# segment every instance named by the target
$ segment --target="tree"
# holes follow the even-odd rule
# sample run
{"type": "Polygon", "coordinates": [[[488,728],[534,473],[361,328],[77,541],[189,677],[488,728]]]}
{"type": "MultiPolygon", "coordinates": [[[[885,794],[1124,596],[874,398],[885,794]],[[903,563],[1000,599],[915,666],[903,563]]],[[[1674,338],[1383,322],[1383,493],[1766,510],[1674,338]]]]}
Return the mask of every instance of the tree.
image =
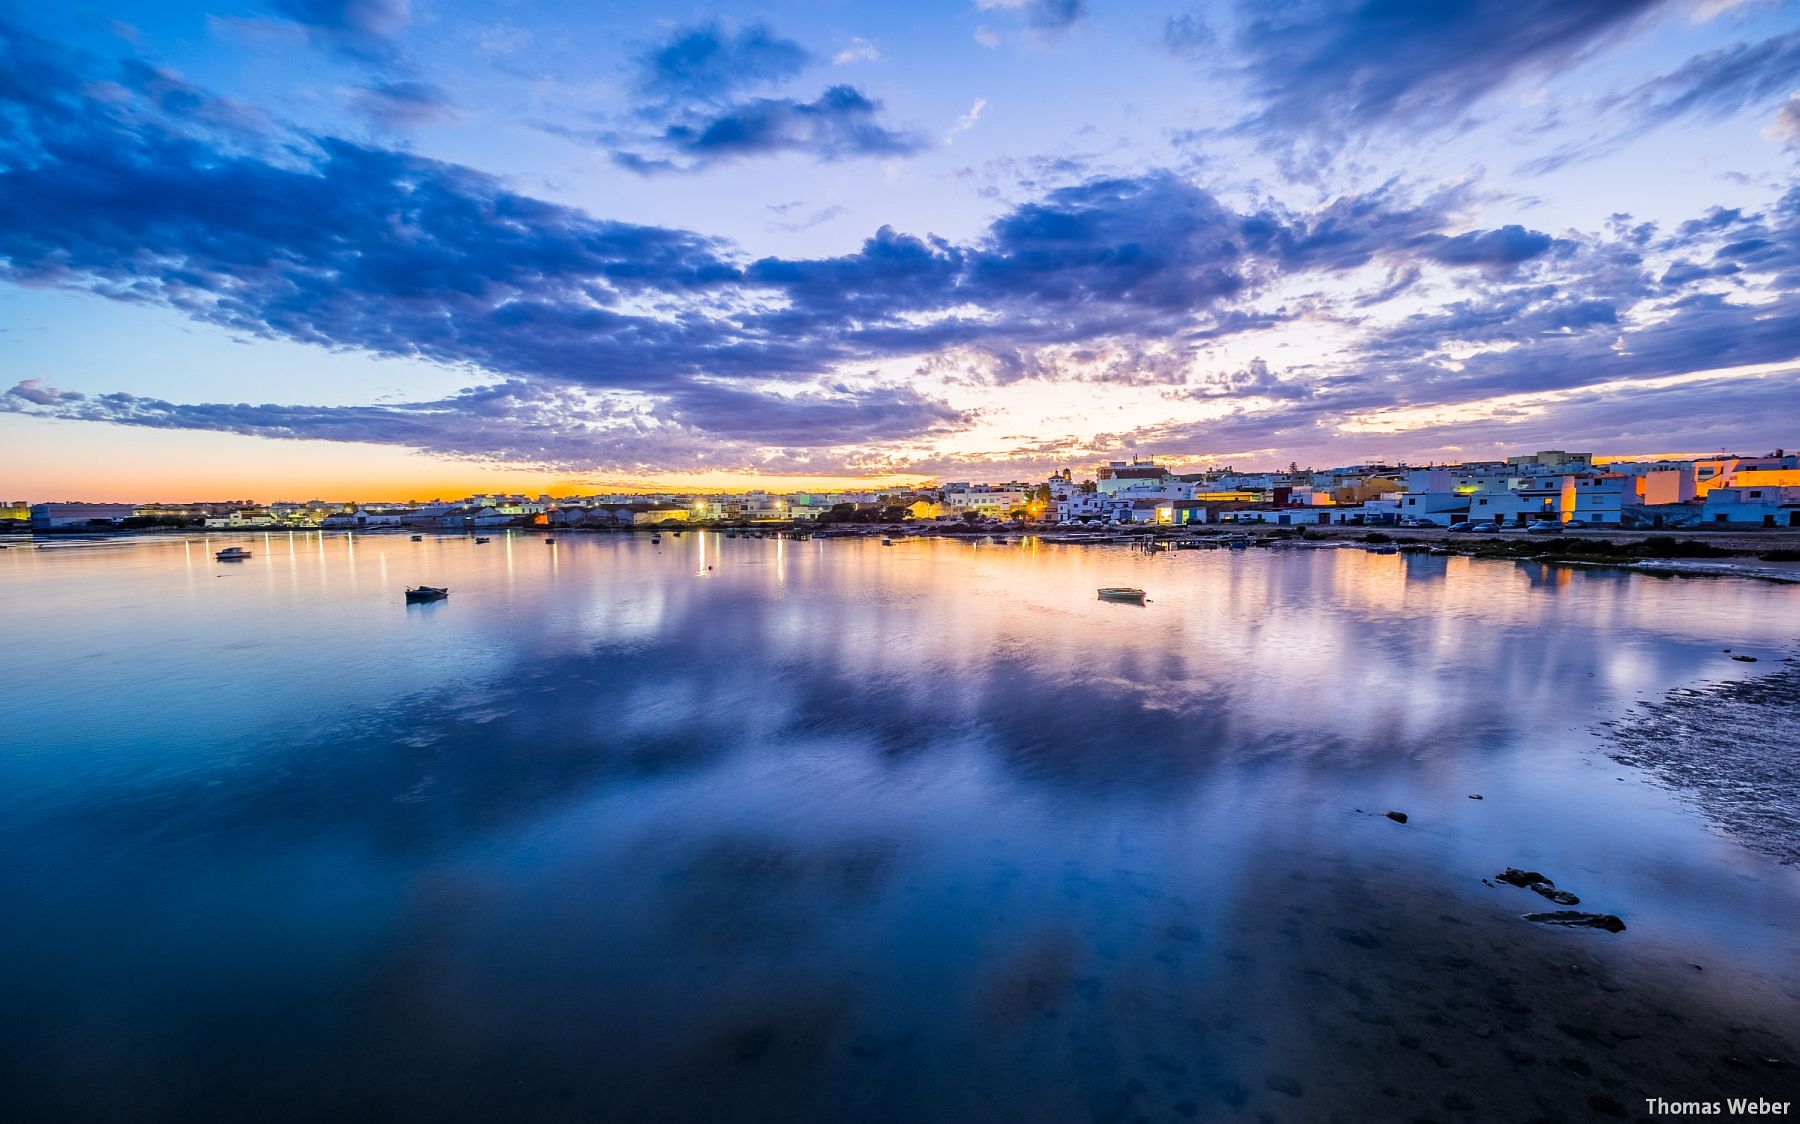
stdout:
{"type": "Polygon", "coordinates": [[[983,517],[979,511],[971,509],[963,512],[961,517],[964,522],[972,526],[981,522],[983,517]]]}

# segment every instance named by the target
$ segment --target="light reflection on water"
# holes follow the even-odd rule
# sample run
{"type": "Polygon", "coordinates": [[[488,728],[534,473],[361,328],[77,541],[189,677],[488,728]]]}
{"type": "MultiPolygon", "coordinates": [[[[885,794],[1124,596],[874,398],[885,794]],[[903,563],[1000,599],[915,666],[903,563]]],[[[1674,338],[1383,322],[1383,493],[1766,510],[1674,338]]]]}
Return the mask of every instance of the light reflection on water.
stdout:
{"type": "Polygon", "coordinates": [[[1618,969],[1705,960],[1710,988],[1792,997],[1800,887],[1792,873],[1738,847],[1595,749],[1592,724],[1674,685],[1756,673],[1718,650],[1778,655],[1795,639],[1795,589],[1356,551],[1172,553],[997,543],[747,540],[692,533],[674,537],[454,537],[267,535],[0,553],[0,679],[24,724],[0,763],[0,887],[13,919],[0,941],[5,1076],[27,1106],[74,1118],[182,1119],[220,1105],[274,1119],[350,1114],[747,1119],[1044,1119],[1294,1112],[1287,1077],[1345,1085],[1388,1056],[1404,1010],[1331,971],[1339,960],[1436,946],[1450,917],[1530,949],[1585,934],[1542,933],[1516,919],[1535,904],[1481,885],[1504,865],[1537,866],[1632,928],[1575,946],[1618,969]],[[1101,585],[1144,586],[1147,607],[1097,602],[1101,585]],[[402,586],[449,585],[447,603],[405,606],[402,586]],[[233,541],[253,546],[252,562],[217,565],[211,553],[233,541]]]}

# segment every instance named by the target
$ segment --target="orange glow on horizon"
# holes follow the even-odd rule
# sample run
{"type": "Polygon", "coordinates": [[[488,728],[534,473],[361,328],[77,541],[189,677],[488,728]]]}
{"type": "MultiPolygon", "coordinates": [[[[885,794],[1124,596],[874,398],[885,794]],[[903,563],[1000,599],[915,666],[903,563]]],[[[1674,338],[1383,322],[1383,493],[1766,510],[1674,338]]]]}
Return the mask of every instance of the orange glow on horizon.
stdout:
{"type": "Polygon", "coordinates": [[[929,479],[920,475],[888,475],[872,477],[787,476],[720,471],[627,478],[608,474],[579,476],[563,472],[459,461],[396,447],[320,441],[282,441],[225,433],[93,425],[0,415],[0,500],[167,503],[245,500],[259,503],[316,499],[367,502],[450,499],[481,493],[584,495],[603,493],[861,491],[917,486],[929,479]]]}

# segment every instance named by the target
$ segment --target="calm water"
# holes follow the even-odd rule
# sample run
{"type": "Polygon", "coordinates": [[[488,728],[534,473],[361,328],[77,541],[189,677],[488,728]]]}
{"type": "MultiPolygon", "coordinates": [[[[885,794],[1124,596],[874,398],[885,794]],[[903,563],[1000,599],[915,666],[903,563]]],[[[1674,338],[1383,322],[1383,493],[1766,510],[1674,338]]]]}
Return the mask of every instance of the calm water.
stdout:
{"type": "Polygon", "coordinates": [[[1405,1058],[1485,1018],[1502,1030],[1440,1053],[1451,1080],[1492,1081],[1505,1037],[1539,1033],[1483,989],[1535,950],[1657,994],[1669,965],[1695,977],[1683,1000],[1787,1030],[1800,1007],[1800,879],[1601,752],[1596,724],[1673,687],[1766,672],[1800,635],[1800,588],[1345,551],[1142,554],[1122,547],[738,540],[691,533],[654,547],[644,536],[468,538],[221,536],[0,552],[0,675],[11,721],[0,765],[0,1078],[25,1118],[134,1120],[382,1118],[985,1120],[1244,1118],[1327,1119],[1331,1096],[1412,1096],[1405,1058]],[[1481,882],[1507,865],[1536,867],[1630,925],[1624,934],[1548,930],[1519,919],[1548,902],[1481,882]],[[452,587],[447,603],[407,607],[400,590],[419,581],[452,587]],[[1096,586],[1146,587],[1147,607],[1098,603],[1096,586]],[[216,564],[213,549],[250,545],[252,562],[216,564]]]}

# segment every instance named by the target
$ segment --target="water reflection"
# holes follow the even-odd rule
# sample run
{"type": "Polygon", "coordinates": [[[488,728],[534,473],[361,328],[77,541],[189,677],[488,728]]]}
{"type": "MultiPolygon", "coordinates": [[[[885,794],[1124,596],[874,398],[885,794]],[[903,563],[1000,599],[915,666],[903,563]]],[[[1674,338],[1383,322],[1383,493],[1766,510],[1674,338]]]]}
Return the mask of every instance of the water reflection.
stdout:
{"type": "Polygon", "coordinates": [[[23,746],[0,761],[0,840],[25,861],[0,865],[0,893],[18,909],[0,945],[8,1080],[27,1106],[78,1119],[179,1118],[222,1108],[271,1118],[398,1114],[440,1118],[1025,1119],[1295,1114],[1331,1089],[1379,1108],[1382,1065],[1448,1026],[1523,1017],[1513,966],[1560,949],[1479,879],[1506,865],[1539,865],[1633,925],[1617,942],[1580,946],[1605,975],[1705,960],[1705,988],[1767,992],[1772,1016],[1788,1017],[1800,889],[1790,873],[1715,836],[1676,799],[1594,759],[1590,726],[1646,691],[1752,673],[1717,650],[1775,652],[1791,639],[1793,590],[1745,583],[1664,583],[1633,575],[1352,551],[1143,553],[1034,544],[790,542],[688,534],[657,546],[622,535],[477,547],[466,537],[296,536],[293,554],[261,544],[249,580],[176,541],[0,556],[0,606],[26,643],[0,648],[0,670],[33,707],[23,746]],[[1150,589],[1147,609],[1096,602],[1102,584],[1150,589]],[[447,584],[450,601],[404,606],[403,585],[447,584]],[[1369,812],[1408,810],[1407,829],[1369,812]]]}

